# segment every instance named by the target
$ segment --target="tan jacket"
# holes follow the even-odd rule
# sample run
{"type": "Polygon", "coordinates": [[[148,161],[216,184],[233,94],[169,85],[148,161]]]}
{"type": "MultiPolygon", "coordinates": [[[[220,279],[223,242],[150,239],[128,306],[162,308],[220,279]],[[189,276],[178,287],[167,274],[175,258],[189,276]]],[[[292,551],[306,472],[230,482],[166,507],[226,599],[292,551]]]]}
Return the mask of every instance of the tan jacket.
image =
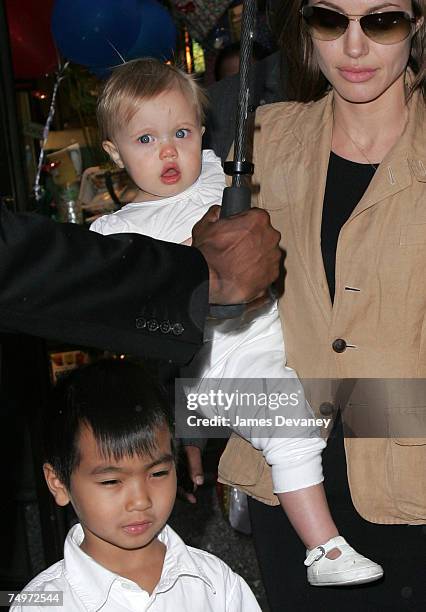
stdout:
{"type": "MultiPolygon", "coordinates": [[[[422,97],[416,94],[409,104],[409,120],[402,137],[381,163],[367,191],[340,232],[336,258],[336,294],[332,307],[322,260],[320,237],[322,209],[332,133],[332,93],[315,103],[277,103],[258,110],[254,149],[255,173],[254,182],[258,184],[258,205],[268,210],[273,224],[282,234],[286,273],[284,293],[280,303],[288,362],[303,378],[322,379],[316,384],[306,383],[308,397],[317,413],[325,401],[344,408],[344,418],[352,430],[363,431],[368,424],[368,438],[347,438],[345,442],[350,488],[355,507],[366,520],[379,523],[426,523],[426,382],[395,379],[426,378],[426,113],[422,97]],[[338,354],[332,346],[336,339],[346,340],[346,349],[338,354]]],[[[235,484],[266,503],[279,503],[272,493],[270,471],[261,454],[240,438],[233,436],[220,462],[219,476],[222,481],[235,484]]]]}

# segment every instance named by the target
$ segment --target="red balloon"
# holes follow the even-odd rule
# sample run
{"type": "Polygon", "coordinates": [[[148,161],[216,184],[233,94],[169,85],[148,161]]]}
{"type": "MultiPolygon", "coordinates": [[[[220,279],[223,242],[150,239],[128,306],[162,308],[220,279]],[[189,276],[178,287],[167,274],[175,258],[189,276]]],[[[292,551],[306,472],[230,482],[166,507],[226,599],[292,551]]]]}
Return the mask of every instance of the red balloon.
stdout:
{"type": "Polygon", "coordinates": [[[51,32],[51,16],[54,0],[6,0],[6,9],[11,43],[14,72],[16,78],[37,78],[52,71],[58,64],[57,54],[51,32]]]}

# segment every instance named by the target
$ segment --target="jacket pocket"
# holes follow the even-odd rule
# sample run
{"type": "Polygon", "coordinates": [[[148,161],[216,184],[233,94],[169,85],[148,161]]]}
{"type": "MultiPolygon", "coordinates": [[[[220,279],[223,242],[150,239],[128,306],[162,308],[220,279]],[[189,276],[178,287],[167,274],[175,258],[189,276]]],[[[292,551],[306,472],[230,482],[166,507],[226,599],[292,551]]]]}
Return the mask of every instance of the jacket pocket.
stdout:
{"type": "Polygon", "coordinates": [[[264,458],[262,452],[256,449],[247,441],[234,433],[231,437],[219,462],[218,477],[219,482],[238,488],[258,500],[269,505],[278,505],[279,501],[277,497],[273,492],[271,470],[264,458]]]}
{"type": "Polygon", "coordinates": [[[391,457],[391,478],[396,503],[401,512],[412,517],[413,520],[426,519],[426,405],[401,410],[400,416],[407,419],[409,423],[406,436],[401,436],[401,427],[397,426],[398,436],[390,439],[391,457]],[[416,437],[412,436],[416,432],[416,437]]]}
{"type": "MultiPolygon", "coordinates": [[[[426,404],[422,406],[420,402],[416,402],[416,405],[406,406],[392,407],[388,409],[389,431],[390,437],[394,440],[396,444],[403,446],[419,446],[426,445],[426,404]]],[[[421,393],[425,385],[425,379],[410,379],[406,382],[411,382],[411,391],[412,395],[421,393]]]]}
{"type": "Polygon", "coordinates": [[[229,440],[220,460],[220,474],[222,478],[232,482],[236,485],[256,485],[262,477],[264,469],[265,461],[261,452],[256,449],[246,440],[235,434],[229,440]]]}

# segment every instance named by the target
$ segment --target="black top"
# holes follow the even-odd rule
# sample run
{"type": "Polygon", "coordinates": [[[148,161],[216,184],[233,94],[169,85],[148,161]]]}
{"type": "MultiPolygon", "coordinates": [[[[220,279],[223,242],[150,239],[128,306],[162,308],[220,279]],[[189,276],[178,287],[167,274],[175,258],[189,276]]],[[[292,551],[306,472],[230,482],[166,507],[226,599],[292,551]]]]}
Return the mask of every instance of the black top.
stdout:
{"type": "Polygon", "coordinates": [[[321,244],[322,256],[331,298],[333,303],[335,291],[335,268],[337,244],[340,231],[342,227],[348,219],[365,192],[374,174],[377,167],[370,164],[357,163],[343,158],[331,152],[329,162],[323,206],[321,233],[321,244]]]}

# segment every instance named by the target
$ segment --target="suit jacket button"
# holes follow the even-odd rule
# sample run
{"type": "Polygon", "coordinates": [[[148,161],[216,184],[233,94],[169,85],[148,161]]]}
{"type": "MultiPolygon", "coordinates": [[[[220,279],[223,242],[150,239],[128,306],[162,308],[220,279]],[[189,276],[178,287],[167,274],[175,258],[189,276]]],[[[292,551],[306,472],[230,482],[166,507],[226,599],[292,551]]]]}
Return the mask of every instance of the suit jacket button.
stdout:
{"type": "Polygon", "coordinates": [[[147,328],[150,332],[154,332],[158,330],[159,329],[159,325],[157,321],[154,319],[150,319],[147,323],[147,328]]]}
{"type": "Polygon", "coordinates": [[[335,340],[334,340],[332,344],[332,346],[333,350],[337,353],[341,353],[345,351],[347,346],[346,340],[339,338],[335,340]]]}
{"type": "Polygon", "coordinates": [[[169,321],[162,321],[160,325],[160,331],[165,334],[169,333],[171,329],[171,326],[169,321]]]}
{"type": "Polygon", "coordinates": [[[184,332],[184,328],[182,324],[180,323],[175,323],[172,330],[174,335],[180,335],[184,332]]]}
{"type": "Polygon", "coordinates": [[[140,317],[136,319],[136,328],[141,329],[146,327],[146,319],[142,317],[140,317]]]}
{"type": "Polygon", "coordinates": [[[320,404],[319,408],[319,412],[324,416],[330,416],[334,414],[335,409],[334,405],[330,402],[324,402],[320,404]]]}

